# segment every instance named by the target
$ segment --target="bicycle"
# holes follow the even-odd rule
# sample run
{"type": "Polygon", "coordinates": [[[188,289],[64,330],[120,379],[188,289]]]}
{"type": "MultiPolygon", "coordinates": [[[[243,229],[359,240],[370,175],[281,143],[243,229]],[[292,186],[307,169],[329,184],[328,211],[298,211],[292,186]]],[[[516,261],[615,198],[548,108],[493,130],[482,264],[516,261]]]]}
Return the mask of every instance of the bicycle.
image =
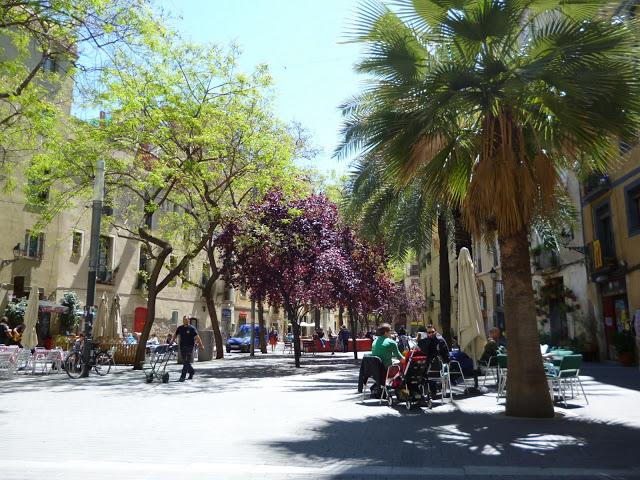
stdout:
{"type": "MultiPolygon", "coordinates": [[[[94,370],[98,375],[103,376],[108,374],[113,364],[113,359],[110,353],[105,350],[101,350],[94,345],[91,351],[89,364],[89,368],[94,370]]],[[[84,362],[82,351],[73,351],[67,358],[64,363],[65,370],[68,376],[73,379],[80,378],[83,370],[84,362]]]]}

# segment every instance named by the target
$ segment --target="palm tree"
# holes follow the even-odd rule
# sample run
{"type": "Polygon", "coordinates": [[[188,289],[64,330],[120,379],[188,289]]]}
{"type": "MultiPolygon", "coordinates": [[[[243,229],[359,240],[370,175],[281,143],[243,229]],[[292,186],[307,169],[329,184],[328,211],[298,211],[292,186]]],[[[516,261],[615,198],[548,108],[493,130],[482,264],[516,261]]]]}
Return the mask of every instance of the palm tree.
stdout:
{"type": "Polygon", "coordinates": [[[444,336],[450,343],[451,321],[451,301],[449,251],[451,237],[457,251],[463,246],[470,248],[470,244],[464,243],[466,237],[462,231],[456,217],[457,208],[437,203],[425,191],[417,178],[400,190],[394,183],[386,179],[384,163],[372,156],[364,155],[356,160],[355,167],[346,186],[343,204],[343,212],[349,221],[356,226],[360,234],[371,241],[384,243],[390,256],[397,261],[404,261],[411,251],[417,254],[430,248],[434,225],[437,225],[437,232],[439,240],[439,264],[441,325],[444,336]]]}
{"type": "Polygon", "coordinates": [[[579,175],[602,170],[618,157],[618,139],[632,140],[640,127],[640,87],[634,64],[628,60],[636,54],[633,25],[613,19],[606,9],[607,1],[570,0],[402,0],[396,12],[377,2],[367,2],[357,23],[354,41],[363,43],[367,51],[357,70],[373,77],[366,90],[342,106],[345,122],[339,155],[361,152],[384,159],[385,172],[403,187],[417,177],[435,201],[460,203],[466,227],[476,236],[490,229],[497,231],[505,291],[505,309],[509,342],[509,382],[506,411],[511,416],[551,417],[553,410],[540,357],[529,259],[528,236],[533,220],[556,209],[559,185],[558,169],[574,169],[579,175]]]}

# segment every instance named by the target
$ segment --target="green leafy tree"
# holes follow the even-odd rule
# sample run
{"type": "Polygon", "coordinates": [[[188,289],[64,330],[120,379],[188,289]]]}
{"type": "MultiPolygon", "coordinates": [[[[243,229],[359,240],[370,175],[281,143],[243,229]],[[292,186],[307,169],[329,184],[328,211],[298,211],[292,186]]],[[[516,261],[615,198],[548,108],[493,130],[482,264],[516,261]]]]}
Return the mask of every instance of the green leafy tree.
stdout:
{"type": "Polygon", "coordinates": [[[60,303],[68,308],[68,312],[66,313],[60,314],[60,318],[61,324],[65,332],[74,333],[78,327],[82,312],[80,301],[76,293],[71,291],[64,293],[63,298],[60,303]]]}
{"type": "Polygon", "coordinates": [[[611,17],[605,1],[487,0],[475,1],[405,0],[398,14],[378,2],[366,3],[355,32],[355,41],[366,44],[366,53],[357,70],[373,77],[366,91],[344,105],[345,118],[343,154],[359,149],[383,158],[387,173],[403,186],[419,176],[426,192],[437,200],[460,202],[466,226],[476,235],[488,230],[497,231],[505,290],[505,311],[510,344],[509,366],[510,374],[506,411],[511,416],[548,417],[554,415],[540,358],[529,258],[528,236],[534,218],[556,209],[559,169],[572,169],[581,174],[602,170],[618,157],[618,140],[633,141],[639,128],[640,92],[636,67],[629,59],[638,55],[633,25],[611,17]]]}
{"type": "Polygon", "coordinates": [[[5,310],[4,315],[8,317],[10,327],[14,328],[23,323],[26,310],[28,302],[26,298],[22,298],[17,302],[9,302],[5,310]]]}
{"type": "Polygon", "coordinates": [[[140,368],[144,357],[144,346],[153,325],[158,294],[177,280],[191,261],[205,250],[210,270],[207,281],[202,285],[213,327],[219,357],[223,356],[222,339],[215,310],[213,287],[219,275],[216,257],[209,246],[224,216],[243,207],[254,190],[269,189],[274,182],[284,182],[289,172],[293,142],[285,128],[272,117],[269,97],[264,93],[271,80],[264,66],[248,76],[237,71],[235,49],[225,53],[216,47],[190,44],[170,37],[152,46],[144,57],[116,56],[114,68],[105,69],[102,79],[104,89],[96,95],[97,106],[109,112],[108,119],[95,123],[72,122],[73,133],[69,140],[51,138],[45,146],[45,152],[35,157],[29,172],[35,183],[49,185],[52,190],[44,222],[90,192],[95,162],[99,157],[106,160],[106,191],[114,211],[105,224],[121,235],[144,243],[147,265],[143,273],[147,291],[147,318],[136,357],[136,368],[140,368]]]}
{"type": "Polygon", "coordinates": [[[77,101],[82,101],[85,87],[93,85],[100,70],[111,63],[111,56],[118,50],[135,51],[145,40],[162,32],[162,26],[154,19],[147,0],[7,0],[0,3],[0,174],[10,187],[14,183],[10,175],[13,165],[25,152],[37,150],[39,146],[39,136],[48,136],[69,112],[73,89],[77,101]]]}

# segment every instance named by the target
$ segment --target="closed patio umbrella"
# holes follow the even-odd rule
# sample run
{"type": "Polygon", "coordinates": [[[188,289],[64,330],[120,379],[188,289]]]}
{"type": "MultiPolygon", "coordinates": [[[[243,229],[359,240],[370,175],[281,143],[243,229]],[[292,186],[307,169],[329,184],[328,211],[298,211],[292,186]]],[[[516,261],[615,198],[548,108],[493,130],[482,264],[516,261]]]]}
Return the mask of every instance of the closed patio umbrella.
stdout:
{"type": "Polygon", "coordinates": [[[39,290],[37,286],[32,285],[27,306],[23,320],[25,327],[25,329],[22,335],[21,343],[24,348],[31,349],[35,348],[38,342],[36,330],[36,324],[38,320],[39,300],[39,290]]]}
{"type": "Polygon", "coordinates": [[[107,300],[106,293],[103,292],[100,303],[97,310],[96,316],[93,327],[93,337],[96,338],[102,337],[106,337],[108,333],[107,331],[108,311],[108,304],[107,300]]]}
{"type": "Polygon", "coordinates": [[[477,361],[486,343],[486,337],[484,332],[482,315],[481,311],[479,294],[477,288],[473,263],[468,248],[461,248],[458,258],[458,340],[461,350],[473,359],[475,371],[477,361]]]}
{"type": "Polygon", "coordinates": [[[107,332],[107,336],[112,339],[121,338],[122,336],[122,323],[120,309],[120,298],[117,293],[113,298],[110,310],[109,311],[109,316],[107,332]]]}

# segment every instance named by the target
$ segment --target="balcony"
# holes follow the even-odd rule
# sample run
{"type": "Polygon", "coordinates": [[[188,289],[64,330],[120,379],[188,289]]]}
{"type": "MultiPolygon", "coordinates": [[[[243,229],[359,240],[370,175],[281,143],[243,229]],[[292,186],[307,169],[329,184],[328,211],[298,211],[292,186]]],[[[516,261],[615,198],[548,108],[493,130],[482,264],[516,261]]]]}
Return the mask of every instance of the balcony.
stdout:
{"type": "Polygon", "coordinates": [[[587,245],[586,253],[588,274],[592,281],[600,283],[604,281],[619,268],[618,258],[606,252],[601,249],[600,242],[597,240],[587,245]]]}
{"type": "Polygon", "coordinates": [[[611,183],[608,175],[599,174],[595,174],[589,176],[583,184],[583,202],[590,202],[598,196],[608,191],[611,187],[611,183]]]}
{"type": "Polygon", "coordinates": [[[42,260],[43,254],[42,250],[38,248],[39,249],[27,248],[22,248],[19,244],[14,247],[13,252],[14,258],[21,258],[38,261],[42,260]]]}
{"type": "Polygon", "coordinates": [[[543,250],[533,255],[533,263],[536,270],[542,270],[542,271],[555,269],[560,267],[560,258],[558,250],[543,250]]]}
{"type": "Polygon", "coordinates": [[[96,283],[106,285],[114,285],[115,279],[114,271],[111,268],[100,266],[96,273],[96,283]]]}

